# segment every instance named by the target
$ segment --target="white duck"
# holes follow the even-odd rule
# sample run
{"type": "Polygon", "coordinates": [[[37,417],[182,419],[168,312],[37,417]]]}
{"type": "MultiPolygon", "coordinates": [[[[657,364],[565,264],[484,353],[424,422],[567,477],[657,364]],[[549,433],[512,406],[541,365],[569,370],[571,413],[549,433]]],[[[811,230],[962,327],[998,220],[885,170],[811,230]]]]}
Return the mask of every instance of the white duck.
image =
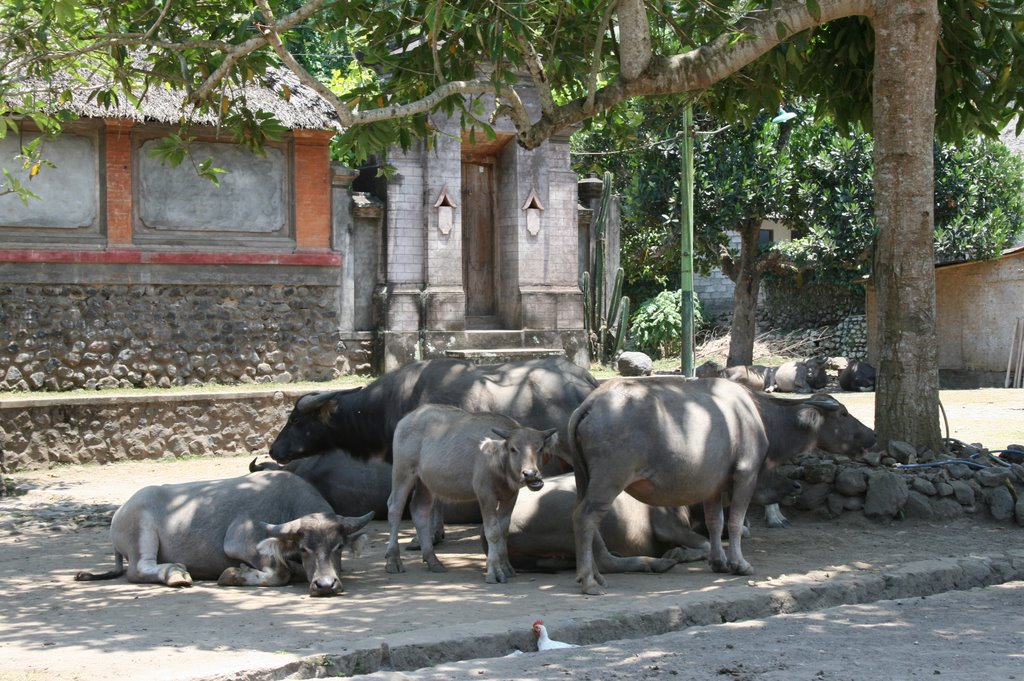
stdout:
{"type": "Polygon", "coordinates": [[[577,645],[550,639],[545,626],[542,620],[538,620],[533,623],[532,628],[538,639],[537,644],[539,651],[578,647],[577,645]]]}

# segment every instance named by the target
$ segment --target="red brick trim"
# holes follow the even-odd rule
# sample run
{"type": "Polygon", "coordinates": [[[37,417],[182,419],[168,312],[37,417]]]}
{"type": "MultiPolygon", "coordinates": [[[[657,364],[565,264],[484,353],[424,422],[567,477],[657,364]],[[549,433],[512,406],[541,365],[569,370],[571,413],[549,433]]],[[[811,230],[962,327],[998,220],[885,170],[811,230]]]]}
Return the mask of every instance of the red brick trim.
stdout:
{"type": "Polygon", "coordinates": [[[113,246],[128,245],[132,243],[133,197],[131,132],[135,121],[123,119],[105,119],[106,222],[107,240],[113,246]]]}
{"type": "Polygon", "coordinates": [[[311,249],[329,248],[331,244],[331,181],[329,143],[334,133],[324,131],[295,130],[293,134],[295,141],[295,175],[294,180],[295,212],[295,238],[297,247],[311,249]]]}
{"type": "Polygon", "coordinates": [[[220,253],[198,252],[152,252],[131,248],[115,249],[96,251],[29,249],[14,249],[0,250],[0,262],[41,263],[135,264],[208,265],[281,265],[327,267],[336,267],[342,264],[341,254],[333,251],[299,251],[292,253],[220,253]]]}

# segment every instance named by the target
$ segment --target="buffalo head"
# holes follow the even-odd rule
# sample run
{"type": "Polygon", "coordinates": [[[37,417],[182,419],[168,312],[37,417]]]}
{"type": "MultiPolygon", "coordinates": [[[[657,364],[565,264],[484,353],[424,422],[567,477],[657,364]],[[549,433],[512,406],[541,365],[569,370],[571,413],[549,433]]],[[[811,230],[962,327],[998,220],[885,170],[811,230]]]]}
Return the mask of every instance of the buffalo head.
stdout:
{"type": "Polygon", "coordinates": [[[316,393],[305,395],[298,399],[286,423],[271,445],[269,453],[272,459],[281,463],[324,453],[339,446],[335,420],[338,401],[341,396],[360,390],[360,388],[346,390],[316,393]]]}

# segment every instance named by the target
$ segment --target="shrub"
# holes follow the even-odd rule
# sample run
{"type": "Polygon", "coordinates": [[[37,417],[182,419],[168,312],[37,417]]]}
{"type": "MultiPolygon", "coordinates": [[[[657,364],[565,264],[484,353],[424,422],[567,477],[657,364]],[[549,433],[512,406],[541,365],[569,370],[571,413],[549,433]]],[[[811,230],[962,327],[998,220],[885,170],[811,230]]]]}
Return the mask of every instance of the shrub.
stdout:
{"type": "MultiPolygon", "coordinates": [[[[630,345],[633,349],[645,352],[657,358],[667,357],[681,352],[682,321],[680,307],[680,290],[665,290],[643,302],[632,316],[630,324],[630,345]]],[[[705,325],[699,301],[694,294],[694,334],[705,325]]]]}

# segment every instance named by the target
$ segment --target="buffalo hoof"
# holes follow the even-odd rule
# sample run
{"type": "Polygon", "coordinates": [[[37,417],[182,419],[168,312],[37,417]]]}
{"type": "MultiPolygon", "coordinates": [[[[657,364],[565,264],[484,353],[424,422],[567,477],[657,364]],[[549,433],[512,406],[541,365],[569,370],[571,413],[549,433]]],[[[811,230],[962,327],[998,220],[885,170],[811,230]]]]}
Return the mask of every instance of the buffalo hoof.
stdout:
{"type": "Polygon", "coordinates": [[[605,595],[605,590],[595,581],[592,580],[581,583],[581,590],[584,595],[605,595]]]}
{"type": "Polygon", "coordinates": [[[726,561],[721,560],[709,559],[710,566],[713,571],[717,573],[727,573],[731,571],[726,561]]]}
{"type": "Polygon", "coordinates": [[[448,568],[439,561],[434,561],[432,562],[428,562],[428,568],[430,572],[437,573],[444,573],[448,572],[448,568]]]}
{"type": "Polygon", "coordinates": [[[492,573],[488,572],[485,577],[485,582],[488,584],[495,584],[499,583],[504,584],[508,582],[508,576],[500,571],[492,573]]]}
{"type": "Polygon", "coordinates": [[[167,571],[164,580],[166,585],[174,587],[190,587],[194,584],[191,576],[184,565],[174,564],[167,571]]]}
{"type": "Polygon", "coordinates": [[[387,573],[392,574],[404,573],[405,571],[404,565],[399,561],[389,560],[386,564],[385,568],[387,573]]]}
{"type": "Polygon", "coordinates": [[[246,583],[239,568],[232,567],[224,570],[218,578],[218,585],[223,586],[244,586],[246,583]]]}
{"type": "Polygon", "coordinates": [[[754,571],[752,565],[748,562],[744,560],[738,563],[729,563],[729,572],[738,575],[748,575],[753,574],[754,571]]]}
{"type": "Polygon", "coordinates": [[[660,559],[655,559],[651,560],[648,566],[651,572],[656,573],[662,573],[667,571],[676,565],[678,561],[671,559],[662,558],[660,559]]]}

